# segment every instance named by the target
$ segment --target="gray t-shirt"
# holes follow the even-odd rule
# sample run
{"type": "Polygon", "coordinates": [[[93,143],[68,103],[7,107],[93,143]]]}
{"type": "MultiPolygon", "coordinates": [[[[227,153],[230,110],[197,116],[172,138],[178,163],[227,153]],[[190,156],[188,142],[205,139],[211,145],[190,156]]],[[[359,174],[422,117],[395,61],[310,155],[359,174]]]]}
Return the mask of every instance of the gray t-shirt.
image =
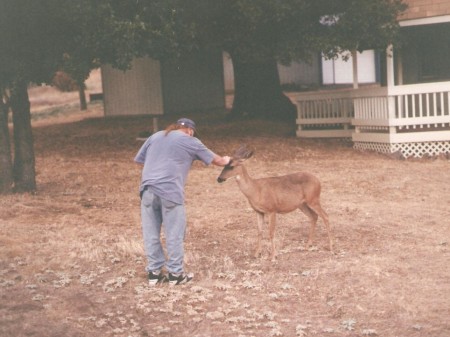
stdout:
{"type": "Polygon", "coordinates": [[[151,189],[153,193],[165,199],[178,204],[184,204],[184,186],[190,169],[194,160],[200,160],[207,165],[211,164],[215,154],[205,146],[199,139],[190,136],[179,130],[170,131],[166,136],[165,131],[160,131],[149,137],[140,149],[134,159],[135,162],[144,164],[141,181],[140,189],[141,193],[146,187],[151,189]]]}

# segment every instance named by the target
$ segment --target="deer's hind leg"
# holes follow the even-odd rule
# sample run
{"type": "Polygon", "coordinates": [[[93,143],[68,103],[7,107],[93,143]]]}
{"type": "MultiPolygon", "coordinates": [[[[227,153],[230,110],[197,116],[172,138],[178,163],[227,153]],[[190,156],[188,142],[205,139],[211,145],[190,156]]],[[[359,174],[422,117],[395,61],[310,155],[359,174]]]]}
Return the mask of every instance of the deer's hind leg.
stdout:
{"type": "Polygon", "coordinates": [[[308,204],[308,207],[321,217],[324,222],[326,226],[327,231],[329,240],[329,248],[332,253],[333,251],[333,236],[331,231],[331,227],[327,213],[325,212],[321,206],[319,201],[316,201],[316,202],[308,204]]]}
{"type": "Polygon", "coordinates": [[[316,226],[318,218],[318,214],[306,204],[302,204],[299,208],[310,220],[309,239],[308,237],[307,247],[311,247],[312,243],[314,239],[316,226]]]}

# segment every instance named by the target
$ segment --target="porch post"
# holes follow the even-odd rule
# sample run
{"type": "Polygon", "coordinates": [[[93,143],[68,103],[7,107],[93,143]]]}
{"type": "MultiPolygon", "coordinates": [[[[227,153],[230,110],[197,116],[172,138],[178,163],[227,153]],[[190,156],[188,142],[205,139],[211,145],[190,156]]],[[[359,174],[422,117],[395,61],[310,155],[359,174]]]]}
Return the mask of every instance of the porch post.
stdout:
{"type": "Polygon", "coordinates": [[[353,78],[353,89],[358,89],[359,86],[358,81],[358,73],[357,56],[357,52],[356,50],[352,50],[351,52],[352,60],[353,78]]]}
{"type": "Polygon", "coordinates": [[[397,55],[397,59],[398,77],[398,85],[403,85],[403,61],[402,52],[400,51],[398,51],[397,55]]]}
{"type": "Polygon", "coordinates": [[[394,86],[395,86],[394,69],[394,63],[393,56],[394,58],[393,50],[393,46],[389,45],[386,51],[386,55],[387,61],[386,59],[387,71],[387,86],[388,88],[394,86]]]}
{"type": "MultiPolygon", "coordinates": [[[[395,86],[394,63],[394,57],[393,46],[389,45],[386,51],[386,55],[387,59],[386,61],[387,69],[387,89],[388,119],[395,119],[395,96],[390,96],[390,92],[389,88],[395,86]]],[[[389,133],[396,133],[396,128],[390,125],[389,129],[389,133]]]]}

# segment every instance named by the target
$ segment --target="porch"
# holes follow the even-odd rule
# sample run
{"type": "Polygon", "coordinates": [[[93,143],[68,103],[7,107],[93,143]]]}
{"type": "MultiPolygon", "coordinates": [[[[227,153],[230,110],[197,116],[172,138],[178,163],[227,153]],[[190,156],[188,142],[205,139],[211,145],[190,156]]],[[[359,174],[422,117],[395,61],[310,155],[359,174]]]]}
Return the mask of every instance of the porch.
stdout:
{"type": "Polygon", "coordinates": [[[444,153],[450,153],[450,82],[429,83],[341,90],[328,92],[302,93],[297,96],[297,137],[351,137],[354,144],[354,148],[364,150],[372,150],[384,153],[400,152],[404,157],[421,157],[425,155],[435,156],[444,153]]]}

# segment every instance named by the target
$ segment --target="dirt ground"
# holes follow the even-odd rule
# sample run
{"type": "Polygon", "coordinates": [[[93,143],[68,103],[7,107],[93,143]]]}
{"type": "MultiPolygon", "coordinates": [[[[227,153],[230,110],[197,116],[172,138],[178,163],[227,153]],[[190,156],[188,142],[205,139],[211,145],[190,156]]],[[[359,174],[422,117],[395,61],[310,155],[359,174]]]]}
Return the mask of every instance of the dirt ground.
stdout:
{"type": "MultiPolygon", "coordinates": [[[[0,336],[242,336],[325,336],[450,337],[450,164],[448,159],[397,160],[384,155],[353,150],[350,142],[341,140],[304,140],[293,137],[291,125],[264,121],[226,122],[223,112],[192,113],[187,116],[196,119],[202,142],[219,154],[229,154],[243,142],[254,148],[255,154],[245,165],[254,178],[303,171],[313,172],[322,182],[322,205],[329,215],[335,238],[335,254],[329,251],[323,222],[319,221],[314,247],[307,249],[308,221],[299,211],[279,216],[275,237],[279,253],[276,263],[270,260],[267,227],[264,236],[262,258],[252,257],[256,239],[256,217],[235,181],[215,182],[221,168],[193,164],[186,187],[186,204],[188,215],[188,231],[185,245],[187,270],[195,274],[194,281],[182,287],[147,287],[140,223],[138,188],[141,169],[132,160],[142,142],[136,139],[140,132],[152,129],[151,118],[102,119],[102,104],[94,103],[83,113],[70,106],[50,114],[35,115],[34,130],[38,190],[36,194],[18,194],[0,197],[0,336]]],[[[159,121],[162,128],[180,116],[166,116],[159,121]]]]}

